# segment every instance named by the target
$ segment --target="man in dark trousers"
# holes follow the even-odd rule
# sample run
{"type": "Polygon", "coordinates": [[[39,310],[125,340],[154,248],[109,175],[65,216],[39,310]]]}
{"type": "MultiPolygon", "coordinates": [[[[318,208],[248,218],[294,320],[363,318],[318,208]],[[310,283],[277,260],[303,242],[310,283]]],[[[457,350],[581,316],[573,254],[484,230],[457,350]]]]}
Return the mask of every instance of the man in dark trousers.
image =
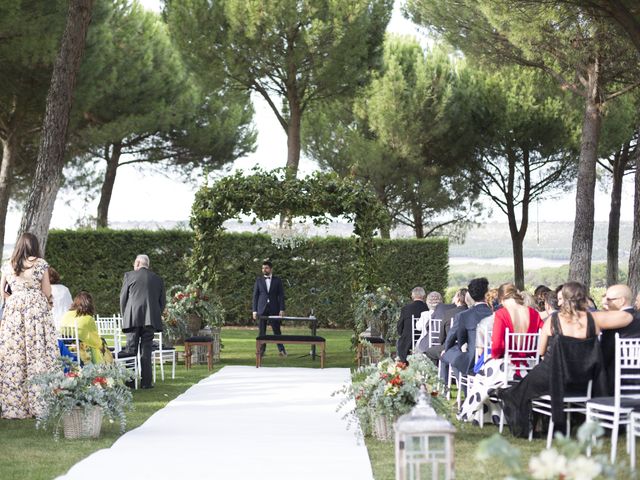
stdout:
{"type": "Polygon", "coordinates": [[[426,293],[423,287],[415,287],[411,293],[412,302],[402,307],[399,320],[397,324],[397,331],[399,338],[397,344],[397,354],[401,362],[407,362],[407,357],[413,346],[414,330],[414,318],[419,318],[423,311],[430,310],[425,302],[426,293]]]}
{"type": "Polygon", "coordinates": [[[120,308],[122,316],[122,328],[125,333],[129,332],[127,350],[136,355],[139,347],[141,354],[141,388],[145,389],[152,388],[152,345],[155,331],[162,331],[162,323],[161,316],[166,304],[165,289],[163,280],[149,269],[149,257],[145,255],[138,255],[135,260],[133,271],[125,273],[123,284],[120,295],[120,308]]]}
{"type": "MultiPolygon", "coordinates": [[[[280,278],[272,275],[272,264],[269,260],[265,260],[262,265],[262,275],[257,277],[255,283],[253,291],[253,316],[254,320],[259,318],[259,335],[266,335],[267,323],[267,319],[262,317],[278,315],[284,316],[285,312],[285,297],[283,284],[280,278]]],[[[269,322],[271,325],[274,335],[281,335],[281,329],[280,320],[270,319],[269,322]]],[[[287,355],[283,344],[277,344],[280,356],[285,356],[287,355]]],[[[266,349],[266,345],[263,344],[261,353],[263,356],[266,349]]]]}

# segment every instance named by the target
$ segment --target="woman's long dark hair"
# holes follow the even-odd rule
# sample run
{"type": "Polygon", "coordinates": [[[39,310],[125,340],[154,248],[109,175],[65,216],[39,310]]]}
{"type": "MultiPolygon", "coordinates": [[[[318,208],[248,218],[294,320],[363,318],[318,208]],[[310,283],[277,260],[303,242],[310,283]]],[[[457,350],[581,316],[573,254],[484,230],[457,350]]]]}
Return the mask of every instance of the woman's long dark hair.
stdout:
{"type": "Polygon", "coordinates": [[[30,233],[26,232],[21,235],[16,244],[11,259],[11,265],[16,275],[19,275],[26,270],[25,263],[29,257],[34,257],[38,258],[42,257],[41,251],[37,237],[30,233]]]}

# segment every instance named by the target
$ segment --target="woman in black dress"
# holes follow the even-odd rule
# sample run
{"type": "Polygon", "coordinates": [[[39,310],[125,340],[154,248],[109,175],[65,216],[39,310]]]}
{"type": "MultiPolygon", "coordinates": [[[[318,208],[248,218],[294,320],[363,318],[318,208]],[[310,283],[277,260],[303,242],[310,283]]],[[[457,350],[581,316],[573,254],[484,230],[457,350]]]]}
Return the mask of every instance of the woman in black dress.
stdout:
{"type": "Polygon", "coordinates": [[[597,337],[601,329],[621,328],[631,322],[632,316],[625,312],[587,312],[587,291],[585,286],[577,282],[567,282],[562,289],[563,302],[558,313],[554,315],[546,322],[541,332],[539,347],[540,355],[544,357],[540,364],[530,371],[528,375],[513,387],[498,390],[497,395],[503,407],[505,418],[514,436],[526,438],[531,427],[531,400],[543,395],[551,395],[553,420],[558,428],[562,428],[565,420],[562,410],[562,400],[566,393],[584,394],[589,380],[593,380],[593,392],[594,396],[605,392],[606,384],[602,362],[602,355],[597,337]]]}

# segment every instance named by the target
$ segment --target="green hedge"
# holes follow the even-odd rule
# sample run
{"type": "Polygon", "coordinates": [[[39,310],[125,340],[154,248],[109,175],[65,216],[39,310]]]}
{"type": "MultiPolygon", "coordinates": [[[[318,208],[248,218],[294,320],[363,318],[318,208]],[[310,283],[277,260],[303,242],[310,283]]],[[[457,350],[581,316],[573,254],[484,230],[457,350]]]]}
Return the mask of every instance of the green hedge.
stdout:
{"type": "MultiPolygon", "coordinates": [[[[312,238],[293,251],[276,249],[267,235],[250,233],[226,233],[219,238],[226,261],[220,274],[218,292],[227,311],[227,323],[238,325],[254,324],[251,318],[251,296],[255,277],[259,274],[262,260],[268,257],[273,261],[275,274],[283,278],[287,299],[287,314],[299,316],[308,315],[312,309],[323,325],[349,327],[352,319],[351,301],[355,280],[356,255],[349,238],[312,238]]],[[[47,245],[47,261],[61,273],[62,281],[74,294],[82,288],[94,294],[98,313],[110,314],[118,311],[118,297],[124,272],[131,270],[134,257],[140,253],[148,254],[151,261],[151,268],[163,277],[167,286],[188,283],[185,258],[191,253],[193,233],[185,231],[173,231],[67,230],[50,232],[47,245]]],[[[448,243],[446,239],[376,240],[374,256],[378,273],[377,284],[390,286],[406,298],[414,286],[421,285],[430,290],[445,291],[448,275],[448,243]]]]}

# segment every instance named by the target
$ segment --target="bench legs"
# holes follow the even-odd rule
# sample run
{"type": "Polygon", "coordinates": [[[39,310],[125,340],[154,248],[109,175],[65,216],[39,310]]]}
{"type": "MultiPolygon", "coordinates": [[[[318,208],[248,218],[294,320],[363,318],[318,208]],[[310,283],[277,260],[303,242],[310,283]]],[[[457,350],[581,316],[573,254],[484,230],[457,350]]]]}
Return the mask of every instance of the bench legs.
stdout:
{"type": "MultiPolygon", "coordinates": [[[[271,342],[267,341],[256,340],[256,368],[261,367],[261,363],[262,359],[261,350],[262,345],[282,343],[282,341],[275,341],[271,342]]],[[[326,355],[326,342],[321,343],[313,343],[310,345],[321,346],[321,353],[320,358],[321,364],[321,368],[324,368],[324,366],[326,355]]],[[[292,342],[298,344],[305,342],[292,342]]]]}
{"type": "Polygon", "coordinates": [[[213,366],[213,342],[185,342],[184,346],[185,358],[185,365],[186,369],[190,369],[192,365],[191,359],[192,355],[192,350],[190,349],[194,346],[207,346],[207,362],[208,370],[211,371],[213,366]]]}

